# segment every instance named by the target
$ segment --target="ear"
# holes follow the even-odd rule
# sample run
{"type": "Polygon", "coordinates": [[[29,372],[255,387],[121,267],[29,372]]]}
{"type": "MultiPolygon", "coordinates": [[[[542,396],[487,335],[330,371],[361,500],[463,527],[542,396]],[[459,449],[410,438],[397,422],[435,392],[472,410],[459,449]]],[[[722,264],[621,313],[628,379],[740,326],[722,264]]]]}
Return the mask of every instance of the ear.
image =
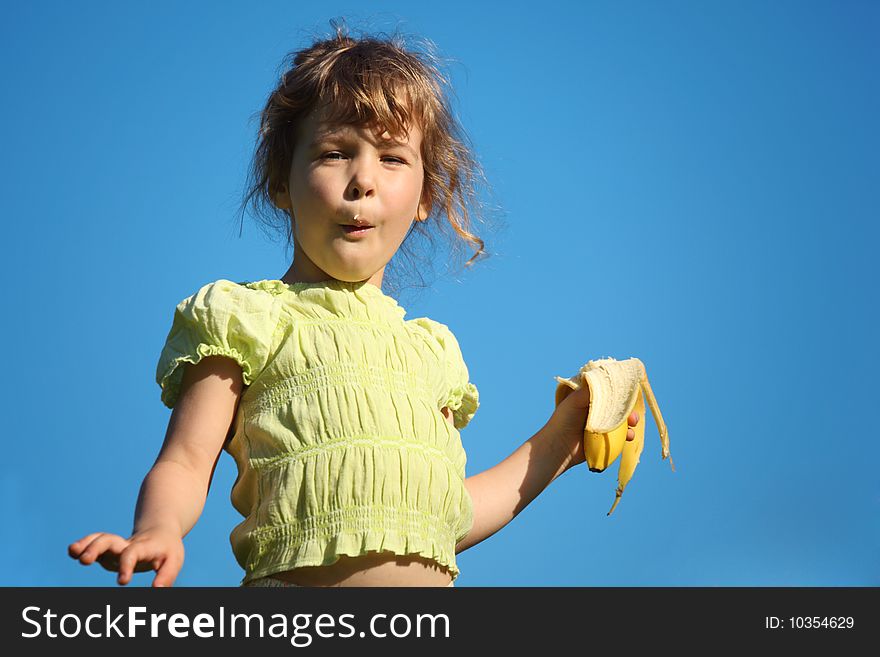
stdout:
{"type": "Polygon", "coordinates": [[[290,209],[291,205],[289,196],[286,185],[280,185],[273,198],[274,205],[279,209],[290,209]]]}
{"type": "Polygon", "coordinates": [[[430,193],[426,191],[422,195],[417,212],[416,221],[421,222],[426,221],[430,214],[432,209],[432,203],[430,193]]]}

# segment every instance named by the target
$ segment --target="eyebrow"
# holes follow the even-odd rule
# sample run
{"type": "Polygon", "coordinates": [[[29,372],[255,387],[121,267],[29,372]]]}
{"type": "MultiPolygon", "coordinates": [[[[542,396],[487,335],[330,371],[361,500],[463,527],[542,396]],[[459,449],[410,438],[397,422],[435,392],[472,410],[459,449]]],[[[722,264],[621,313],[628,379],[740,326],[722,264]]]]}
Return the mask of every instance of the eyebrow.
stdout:
{"type": "MultiPolygon", "coordinates": [[[[341,137],[339,130],[331,130],[316,134],[311,144],[311,147],[315,147],[325,141],[341,137]]],[[[398,140],[392,138],[387,140],[382,140],[380,145],[391,147],[401,148],[409,152],[415,159],[419,157],[413,148],[407,144],[398,140]]]]}

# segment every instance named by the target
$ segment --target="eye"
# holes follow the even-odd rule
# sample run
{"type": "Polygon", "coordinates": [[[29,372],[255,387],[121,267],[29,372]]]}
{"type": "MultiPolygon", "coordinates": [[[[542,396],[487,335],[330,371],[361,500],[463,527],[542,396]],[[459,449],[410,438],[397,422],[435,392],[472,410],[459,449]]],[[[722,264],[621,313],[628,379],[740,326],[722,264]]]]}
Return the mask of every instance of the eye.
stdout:
{"type": "Polygon", "coordinates": [[[342,153],[335,151],[331,152],[325,153],[320,158],[328,160],[333,160],[340,159],[346,157],[342,153]]]}
{"type": "Polygon", "coordinates": [[[387,156],[382,159],[393,163],[402,165],[407,163],[404,160],[398,157],[394,156],[387,156]]]}

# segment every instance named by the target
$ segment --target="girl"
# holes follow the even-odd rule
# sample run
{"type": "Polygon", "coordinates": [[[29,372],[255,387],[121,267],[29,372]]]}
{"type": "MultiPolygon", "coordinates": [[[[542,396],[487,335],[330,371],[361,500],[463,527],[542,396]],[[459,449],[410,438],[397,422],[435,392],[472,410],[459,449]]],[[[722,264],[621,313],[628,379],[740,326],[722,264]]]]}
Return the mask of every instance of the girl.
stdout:
{"type": "Polygon", "coordinates": [[[69,546],[69,555],[84,564],[98,562],[127,585],[134,572],[156,570],[153,586],[172,586],[184,562],[184,537],[200,516],[219,455],[225,449],[235,458],[239,473],[230,498],[244,519],[230,534],[245,586],[450,586],[459,573],[455,556],[503,528],[562,472],[584,461],[582,439],[589,401],[587,386],[569,395],[554,411],[544,427],[495,467],[465,479],[465,455],[459,434],[478,410],[479,398],[455,337],[446,325],[424,317],[404,321],[405,310],[382,290],[384,270],[413,228],[439,230],[445,221],[457,237],[479,246],[475,257],[483,254],[483,242],[468,230],[475,164],[449,108],[444,79],[430,59],[403,46],[399,39],[351,38],[337,27],[335,36],[299,51],[263,111],[250,194],[282,211],[295,249],[292,264],[281,278],[240,283],[221,279],[206,285],[178,305],[156,370],[164,404],[173,409],[163,447],[141,487],[131,537],[92,532],[69,546]]]}

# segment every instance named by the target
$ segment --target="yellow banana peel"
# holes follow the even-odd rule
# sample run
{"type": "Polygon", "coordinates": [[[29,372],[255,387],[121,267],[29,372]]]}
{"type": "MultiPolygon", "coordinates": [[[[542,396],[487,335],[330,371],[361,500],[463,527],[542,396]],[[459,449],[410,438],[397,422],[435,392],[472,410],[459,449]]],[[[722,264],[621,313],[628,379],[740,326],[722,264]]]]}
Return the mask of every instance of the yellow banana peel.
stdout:
{"type": "Polygon", "coordinates": [[[675,470],[669,450],[668,432],[652,390],[643,364],[637,357],[619,361],[611,358],[588,361],[577,374],[569,379],[554,377],[558,383],[555,398],[557,407],[572,390],[577,390],[582,385],[588,385],[590,392],[590,403],[584,433],[584,449],[588,467],[592,472],[602,472],[621,456],[615,500],[607,515],[613,512],[634,473],[644,446],[645,421],[645,398],[648,403],[660,434],[662,459],[669,458],[671,469],[675,470]],[[633,429],[636,437],[631,441],[625,441],[628,428],[627,419],[634,409],[639,415],[639,422],[633,429]]]}

